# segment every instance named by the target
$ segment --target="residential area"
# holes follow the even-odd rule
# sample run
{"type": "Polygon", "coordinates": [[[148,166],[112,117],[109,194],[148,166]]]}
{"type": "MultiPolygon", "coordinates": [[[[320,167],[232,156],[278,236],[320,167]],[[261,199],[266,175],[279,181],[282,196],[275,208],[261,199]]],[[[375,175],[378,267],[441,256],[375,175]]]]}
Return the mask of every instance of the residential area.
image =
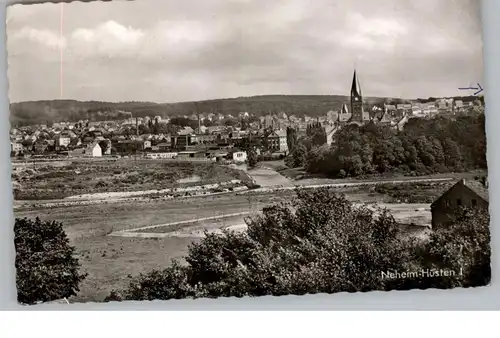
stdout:
{"type": "MultiPolygon", "coordinates": [[[[55,122],[50,124],[13,127],[10,132],[11,156],[20,160],[32,157],[75,158],[125,157],[130,156],[149,159],[175,159],[222,162],[246,162],[248,157],[247,150],[254,149],[257,155],[270,159],[281,159],[289,153],[287,138],[287,128],[293,128],[299,137],[305,135],[310,124],[320,124],[327,136],[326,143],[331,144],[333,135],[353,120],[352,107],[346,102],[339,111],[329,110],[322,116],[314,117],[306,115],[298,116],[292,112],[283,112],[264,115],[260,112],[242,112],[236,116],[229,114],[202,113],[169,118],[159,116],[131,117],[122,120],[102,121],[55,122]]],[[[363,103],[363,112],[360,122],[387,126],[400,131],[411,118],[429,119],[439,116],[453,117],[474,115],[483,111],[483,103],[478,98],[467,102],[451,98],[422,103],[416,102],[391,104],[383,103],[371,105],[363,103]]]]}

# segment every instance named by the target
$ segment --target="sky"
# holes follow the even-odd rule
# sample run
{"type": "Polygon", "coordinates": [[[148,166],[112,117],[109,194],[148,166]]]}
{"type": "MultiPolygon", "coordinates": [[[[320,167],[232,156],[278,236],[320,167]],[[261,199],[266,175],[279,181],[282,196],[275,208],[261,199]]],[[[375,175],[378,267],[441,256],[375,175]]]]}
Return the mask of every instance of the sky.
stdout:
{"type": "Polygon", "coordinates": [[[482,33],[479,1],[472,0],[240,0],[142,0],[57,4],[14,5],[7,9],[7,37],[9,92],[11,102],[57,99],[89,100],[118,102],[125,101],[176,102],[247,96],[279,94],[296,95],[349,95],[353,72],[356,68],[364,96],[399,97],[407,99],[472,94],[473,90],[464,92],[457,88],[475,86],[483,80],[482,33]]]}

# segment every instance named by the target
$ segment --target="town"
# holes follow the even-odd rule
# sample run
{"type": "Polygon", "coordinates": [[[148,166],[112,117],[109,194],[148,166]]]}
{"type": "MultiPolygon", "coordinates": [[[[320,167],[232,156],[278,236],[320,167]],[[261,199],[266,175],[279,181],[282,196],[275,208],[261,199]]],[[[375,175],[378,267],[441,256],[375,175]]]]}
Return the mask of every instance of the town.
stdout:
{"type": "Polygon", "coordinates": [[[230,114],[198,112],[188,115],[167,117],[158,116],[133,117],[131,112],[118,112],[129,117],[121,120],[105,121],[80,120],[76,122],[55,122],[43,125],[32,125],[12,128],[10,133],[11,145],[11,156],[20,159],[33,157],[74,158],[126,157],[131,156],[148,159],[170,159],[242,163],[248,161],[248,152],[251,148],[261,159],[282,159],[288,155],[287,129],[294,129],[298,137],[305,135],[309,125],[320,125],[325,131],[327,145],[331,144],[334,134],[349,124],[373,124],[387,126],[400,131],[410,119],[431,119],[439,116],[451,118],[484,114],[483,102],[479,97],[471,96],[463,99],[447,98],[434,98],[426,102],[402,100],[398,103],[381,101],[377,103],[364,103],[358,78],[354,72],[349,102],[343,103],[341,110],[329,110],[324,112],[323,116],[314,117],[306,115],[300,116],[291,112],[277,112],[272,114],[259,112],[240,112],[236,117],[230,114]]]}

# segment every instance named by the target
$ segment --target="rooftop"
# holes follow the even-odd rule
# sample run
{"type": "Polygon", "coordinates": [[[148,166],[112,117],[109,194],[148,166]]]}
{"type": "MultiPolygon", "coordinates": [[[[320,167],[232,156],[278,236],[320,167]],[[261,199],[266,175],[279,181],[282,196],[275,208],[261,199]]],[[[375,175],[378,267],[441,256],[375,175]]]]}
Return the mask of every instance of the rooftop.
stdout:
{"type": "Polygon", "coordinates": [[[487,187],[479,181],[475,180],[462,180],[462,184],[463,184],[467,187],[475,192],[486,201],[490,202],[489,201],[489,195],[487,187]]]}

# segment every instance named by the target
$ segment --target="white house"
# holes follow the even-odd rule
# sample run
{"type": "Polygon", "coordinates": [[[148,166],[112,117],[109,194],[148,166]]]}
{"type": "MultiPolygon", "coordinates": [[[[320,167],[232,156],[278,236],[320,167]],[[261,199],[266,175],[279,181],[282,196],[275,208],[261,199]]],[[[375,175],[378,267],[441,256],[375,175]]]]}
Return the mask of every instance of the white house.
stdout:
{"type": "Polygon", "coordinates": [[[177,157],[178,153],[174,152],[168,152],[164,153],[147,153],[146,156],[147,159],[172,159],[177,157]]]}
{"type": "Polygon", "coordinates": [[[56,146],[63,147],[68,147],[71,141],[70,137],[68,136],[63,135],[59,135],[55,140],[56,146]]]}
{"type": "Polygon", "coordinates": [[[242,163],[246,161],[247,159],[247,153],[243,151],[235,151],[237,152],[233,152],[232,157],[233,161],[237,163],[242,163]]]}
{"type": "Polygon", "coordinates": [[[87,147],[84,152],[84,156],[91,157],[102,157],[102,150],[98,142],[91,142],[87,147]]]}
{"type": "Polygon", "coordinates": [[[11,142],[11,152],[12,152],[16,154],[20,153],[24,151],[24,147],[21,143],[15,142],[11,142]]]}

